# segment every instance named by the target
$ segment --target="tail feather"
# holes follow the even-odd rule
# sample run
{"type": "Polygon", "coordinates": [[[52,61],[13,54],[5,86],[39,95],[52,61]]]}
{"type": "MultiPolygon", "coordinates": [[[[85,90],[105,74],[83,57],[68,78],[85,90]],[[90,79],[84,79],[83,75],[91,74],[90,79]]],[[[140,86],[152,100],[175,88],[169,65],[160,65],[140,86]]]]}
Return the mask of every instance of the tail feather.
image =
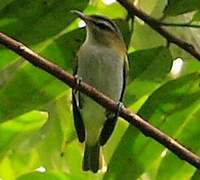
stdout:
{"type": "Polygon", "coordinates": [[[89,145],[85,144],[85,148],[83,160],[83,170],[86,171],[90,170],[95,173],[99,170],[100,166],[99,164],[100,158],[99,159],[100,153],[100,147],[99,143],[94,144],[96,145],[89,145]]]}
{"type": "Polygon", "coordinates": [[[85,144],[85,148],[83,160],[82,168],[85,172],[86,171],[90,170],[90,162],[89,164],[90,160],[90,150],[89,146],[85,144]]]}

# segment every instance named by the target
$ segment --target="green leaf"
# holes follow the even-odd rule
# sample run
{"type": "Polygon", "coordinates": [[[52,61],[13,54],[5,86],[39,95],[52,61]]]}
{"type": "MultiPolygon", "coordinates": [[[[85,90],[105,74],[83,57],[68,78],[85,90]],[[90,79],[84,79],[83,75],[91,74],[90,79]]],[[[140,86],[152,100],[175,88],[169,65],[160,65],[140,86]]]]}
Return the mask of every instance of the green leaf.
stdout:
{"type": "MultiPolygon", "coordinates": [[[[10,78],[0,86],[0,101],[1,99],[0,108],[0,121],[4,121],[6,120],[35,109],[39,108],[64,92],[68,87],[62,83],[52,76],[41,70],[34,67],[29,62],[24,62],[12,76],[12,78],[10,78]]],[[[57,39],[44,49],[41,54],[48,58],[48,57],[55,60],[53,62],[66,69],[72,69],[72,64],[74,60],[76,52],[83,37],[83,33],[80,29],[66,34],[57,39]]]]}
{"type": "Polygon", "coordinates": [[[19,180],[37,180],[35,179],[40,180],[68,180],[73,179],[73,176],[70,176],[66,174],[59,172],[47,172],[43,173],[37,172],[31,172],[33,173],[26,174],[21,176],[16,179],[19,180]]]}
{"type": "MultiPolygon", "coordinates": [[[[149,120],[151,124],[157,127],[162,131],[171,136],[177,139],[182,136],[186,135],[189,140],[193,134],[197,130],[190,130],[191,134],[185,133],[188,131],[183,131],[187,126],[187,124],[191,124],[195,120],[197,123],[195,116],[193,120],[191,114],[195,113],[197,109],[196,109],[200,101],[199,97],[200,93],[198,85],[199,83],[199,73],[192,73],[194,74],[189,74],[178,79],[170,81],[154,92],[150,98],[146,102],[142,107],[138,113],[144,118],[149,120]]],[[[146,147],[144,151],[139,153],[140,158],[140,162],[143,162],[143,167],[147,170],[152,166],[156,172],[155,162],[156,163],[160,164],[163,156],[164,147],[159,144],[151,140],[148,140],[142,136],[137,138],[135,145],[136,150],[146,147]]],[[[165,164],[165,170],[168,169],[165,173],[164,177],[171,177],[176,172],[173,170],[180,168],[185,163],[173,155],[174,157],[174,161],[168,161],[168,164],[165,164]],[[173,162],[173,168],[171,165],[169,168],[169,162],[173,162]],[[176,164],[177,160],[180,163],[177,167],[176,164]]],[[[182,141],[180,138],[180,142],[190,147],[189,142],[192,140],[186,141],[182,141]]],[[[189,168],[193,168],[190,165],[189,168]]]]}
{"type": "Polygon", "coordinates": [[[154,92],[148,100],[142,107],[138,113],[143,115],[148,119],[152,117],[154,113],[161,111],[159,112],[161,113],[166,111],[169,113],[173,113],[178,110],[183,110],[183,108],[186,108],[191,104],[198,100],[198,95],[200,92],[198,87],[199,79],[199,73],[192,73],[194,74],[189,74],[178,79],[170,81],[162,86],[161,88],[154,92]],[[194,85],[196,93],[191,92],[191,95],[189,91],[191,87],[191,90],[194,85]],[[185,101],[185,104],[180,102],[182,101],[181,100],[185,101]],[[189,102],[189,97],[191,98],[189,102]],[[157,108],[160,107],[161,109],[157,108]]]}
{"type": "MultiPolygon", "coordinates": [[[[55,63],[69,70],[76,50],[78,49],[75,47],[81,43],[76,41],[76,37],[80,37],[82,33],[69,33],[65,34],[64,31],[74,18],[74,16],[68,11],[71,9],[84,9],[88,2],[87,0],[81,1],[70,1],[66,0],[61,2],[57,0],[43,1],[38,0],[28,3],[24,0],[17,1],[9,1],[5,6],[1,3],[0,20],[0,30],[13,36],[27,45],[40,52],[50,59],[55,59],[55,63]]],[[[50,76],[40,70],[38,70],[26,62],[22,64],[18,57],[4,48],[0,47],[1,60],[0,63],[0,74],[1,78],[0,83],[0,121],[6,120],[40,107],[57,96],[64,91],[66,87],[50,76]]]]}
{"type": "Polygon", "coordinates": [[[34,68],[29,64],[27,64],[21,68],[17,71],[15,76],[5,85],[3,87],[0,91],[0,97],[1,101],[0,108],[0,121],[4,121],[37,108],[46,103],[57,96],[62,92],[64,91],[66,87],[57,80],[56,80],[50,76],[38,69],[34,68]]]}
{"type": "MultiPolygon", "coordinates": [[[[183,125],[180,125],[175,134],[174,137],[176,139],[183,144],[193,152],[199,154],[200,150],[199,146],[200,144],[198,140],[198,139],[200,135],[198,118],[200,115],[200,101],[197,101],[190,109],[185,116],[185,118],[182,124],[183,125]]],[[[194,173],[195,169],[196,168],[189,164],[178,158],[174,154],[170,152],[171,153],[167,152],[165,156],[162,157],[158,171],[157,178],[157,179],[161,179],[165,178],[168,179],[173,177],[175,179],[179,179],[177,178],[184,179],[182,178],[190,179],[191,175],[194,173]],[[173,167],[167,165],[171,162],[173,162],[173,167]],[[167,174],[166,171],[166,166],[167,168],[167,174]]],[[[178,120],[178,118],[175,119],[178,120]]]]}
{"type": "MultiPolygon", "coordinates": [[[[148,99],[141,108],[138,113],[140,115],[144,118],[149,120],[149,122],[171,136],[176,136],[177,130],[180,132],[179,138],[183,132],[189,140],[191,138],[183,130],[184,124],[192,122],[191,113],[200,101],[199,80],[199,73],[193,73],[180,78],[175,80],[170,81],[166,83],[155,91],[148,99]]],[[[113,176],[115,179],[130,178],[136,179],[146,172],[151,169],[155,174],[157,166],[158,166],[161,159],[161,155],[164,149],[163,146],[156,142],[152,139],[149,139],[139,132],[136,128],[131,127],[125,132],[124,136],[119,144],[117,149],[112,158],[110,164],[110,168],[104,179],[108,179],[113,176]]],[[[196,130],[191,130],[191,137],[193,132],[194,134],[196,130]]],[[[169,163],[164,167],[169,169],[169,163]]],[[[199,146],[198,142],[195,147],[199,146]]],[[[173,169],[174,165],[170,168],[173,169]]],[[[178,168],[174,168],[175,171],[178,168]]]]}
{"type": "Polygon", "coordinates": [[[69,173],[70,171],[70,175],[74,176],[73,179],[86,179],[90,178],[93,179],[98,177],[99,175],[94,174],[90,173],[83,173],[82,168],[82,159],[83,147],[78,141],[75,132],[72,115],[70,100],[71,90],[69,90],[63,95],[51,102],[46,106],[49,112],[49,118],[48,120],[41,130],[30,139],[28,144],[32,147],[36,143],[39,145],[34,147],[37,149],[39,162],[43,166],[48,170],[56,170],[60,172],[64,172],[69,173]]]}
{"type": "Polygon", "coordinates": [[[166,40],[159,34],[147,25],[148,24],[142,23],[136,18],[135,17],[134,27],[133,38],[132,36],[131,47],[135,50],[143,50],[148,49],[155,48],[159,46],[165,46],[166,44],[166,40]]]}
{"type": "MultiPolygon", "coordinates": [[[[130,80],[131,82],[128,87],[126,99],[132,104],[136,100],[140,100],[144,96],[150,96],[151,93],[163,83],[161,82],[165,79],[171,68],[172,61],[170,53],[168,49],[164,47],[154,48],[145,50],[137,51],[129,55],[130,65],[130,80]]],[[[129,179],[131,178],[135,180],[137,176],[143,172],[143,168],[139,163],[139,159],[137,159],[137,156],[133,155],[133,149],[132,144],[133,146],[135,140],[138,135],[138,130],[132,127],[130,127],[121,140],[110,162],[109,167],[110,167],[104,178],[107,179],[114,177],[114,179],[123,179],[121,178],[129,179]]],[[[138,110],[141,105],[138,107],[138,110]]]]}
{"type": "Polygon", "coordinates": [[[185,0],[168,0],[168,3],[166,7],[165,8],[164,12],[166,15],[175,16],[185,13],[192,11],[197,10],[200,8],[200,1],[198,0],[189,0],[191,1],[185,0]]]}
{"type": "Polygon", "coordinates": [[[150,80],[152,81],[159,82],[163,80],[163,79],[170,70],[171,68],[172,63],[172,59],[168,48],[160,46],[160,47],[136,51],[130,54],[129,53],[130,69],[130,76],[129,74],[130,79],[134,79],[138,78],[146,80],[150,80]],[[159,68],[159,69],[157,68],[158,66],[159,68]]]}
{"type": "MultiPolygon", "coordinates": [[[[62,1],[62,3],[58,0],[38,0],[30,1],[28,4],[26,0],[11,0],[7,1],[1,0],[0,3],[0,27],[1,31],[6,33],[11,36],[29,46],[34,47],[35,50],[40,51],[44,46],[46,42],[57,36],[71,23],[74,17],[69,11],[72,9],[78,9],[83,10],[86,6],[89,0],[81,0],[83,1],[75,0],[66,0],[62,1]]],[[[0,46],[1,61],[0,62],[0,70],[12,61],[16,61],[17,57],[14,53],[8,53],[8,51],[0,46]]]]}
{"type": "Polygon", "coordinates": [[[117,19],[120,18],[124,19],[127,13],[126,11],[119,3],[115,2],[114,2],[110,4],[109,5],[102,2],[103,1],[98,1],[96,2],[91,2],[85,10],[86,13],[89,14],[96,14],[104,16],[107,16],[113,19],[117,19]]]}
{"type": "Polygon", "coordinates": [[[15,0],[3,9],[0,12],[0,25],[1,31],[5,32],[15,37],[20,40],[24,43],[30,45],[36,44],[40,42],[48,39],[56,35],[64,29],[72,22],[74,16],[69,12],[72,9],[84,9],[88,2],[87,0],[80,1],[78,0],[66,0],[62,1],[62,3],[58,0],[52,0],[44,1],[38,0],[30,1],[28,4],[26,0],[15,0]]]}
{"type": "Polygon", "coordinates": [[[40,161],[40,163],[48,169],[56,169],[61,171],[67,172],[68,168],[68,167],[65,160],[62,156],[61,154],[63,153],[66,141],[71,141],[75,138],[71,139],[73,127],[71,116],[72,115],[70,110],[69,93],[70,91],[66,91],[68,92],[53,101],[47,104],[46,109],[48,109],[49,113],[49,118],[48,120],[41,130],[30,139],[29,140],[29,146],[34,146],[38,141],[39,140],[40,142],[37,147],[38,152],[40,161]],[[51,155],[51,157],[48,156],[51,155]]]}
{"type": "Polygon", "coordinates": [[[130,21],[122,19],[116,19],[114,20],[115,22],[119,28],[121,32],[126,45],[128,47],[130,43],[132,34],[131,30],[132,30],[129,24],[130,22],[130,21]]]}
{"type": "Polygon", "coordinates": [[[191,180],[199,180],[200,178],[200,171],[198,170],[196,170],[196,171],[192,177],[191,180]]]}
{"type": "Polygon", "coordinates": [[[15,0],[1,0],[0,3],[0,10],[1,10],[10,4],[10,3],[14,1],[15,0]]]}
{"type": "Polygon", "coordinates": [[[12,168],[11,161],[7,158],[5,158],[1,161],[0,166],[0,175],[1,179],[10,180],[14,180],[15,178],[14,170],[12,168]]]}
{"type": "MultiPolygon", "coordinates": [[[[5,69],[5,68],[9,69],[10,67],[7,68],[7,66],[13,66],[13,64],[15,64],[18,58],[19,60],[19,58],[15,53],[11,51],[6,48],[2,47],[0,43],[0,55],[1,53],[0,62],[0,73],[5,75],[7,73],[5,69]],[[3,73],[2,71],[3,69],[3,73]]],[[[13,70],[15,70],[14,68],[13,70]]],[[[8,76],[7,74],[6,76],[8,76]]],[[[1,76],[2,78],[2,75],[1,76]]]]}
{"type": "MultiPolygon", "coordinates": [[[[103,149],[104,157],[109,171],[105,174],[101,172],[96,174],[82,171],[81,167],[84,145],[78,142],[73,125],[73,121],[71,109],[71,91],[68,87],[51,76],[33,66],[1,45],[0,50],[0,158],[0,178],[7,180],[22,179],[89,179],[93,180],[108,179],[183,179],[198,178],[198,174],[192,166],[184,162],[152,139],[145,137],[135,127],[129,127],[127,131],[128,123],[120,120],[112,137],[103,149]],[[48,113],[48,117],[41,117],[41,125],[39,121],[41,110],[48,113]],[[40,166],[44,166],[47,172],[41,173],[35,171],[40,166]],[[15,122],[19,118],[27,116],[27,121],[15,122]],[[9,131],[1,128],[10,122],[9,131]],[[38,122],[30,122],[37,118],[33,112],[38,112],[38,122]]],[[[175,49],[170,46],[170,51],[165,46],[166,40],[148,26],[136,18],[133,29],[130,28],[130,24],[127,20],[127,11],[116,2],[106,6],[103,1],[91,0],[87,8],[88,1],[70,0],[59,1],[55,0],[35,0],[28,3],[24,0],[0,0],[0,29],[29,46],[35,51],[65,69],[71,72],[77,50],[85,37],[85,29],[74,30],[78,24],[78,20],[74,21],[75,16],[70,13],[69,9],[77,9],[90,14],[98,14],[105,15],[111,18],[122,18],[116,20],[123,34],[124,39],[129,46],[129,52],[130,68],[129,84],[127,88],[126,103],[131,111],[138,112],[151,123],[176,139],[194,152],[199,154],[199,127],[198,123],[199,111],[199,75],[200,63],[179,49],[175,49]],[[182,69],[176,80],[171,80],[169,74],[172,64],[172,49],[174,58],[182,57],[184,61],[182,69]]],[[[166,0],[140,1],[137,5],[155,18],[159,18],[166,0]]],[[[189,1],[184,0],[180,1],[169,0],[169,14],[179,14],[194,8],[193,0],[189,1]]],[[[191,29],[181,37],[189,40],[198,46],[198,34],[194,30],[190,39],[191,29]]],[[[179,21],[190,20],[180,15],[179,21]]],[[[198,21],[198,13],[193,18],[198,21]]],[[[172,28],[173,33],[181,33],[172,28]]],[[[199,8],[197,0],[195,8],[199,8]]],[[[172,16],[168,21],[174,21],[172,16]]]]}
{"type": "Polygon", "coordinates": [[[198,11],[193,15],[192,20],[192,22],[196,21],[200,21],[200,11],[198,11]]]}
{"type": "Polygon", "coordinates": [[[172,64],[172,58],[168,48],[164,47],[155,47],[157,48],[153,48],[144,50],[135,51],[134,53],[129,54],[130,69],[129,76],[129,83],[126,96],[125,96],[127,104],[132,104],[137,101],[144,96],[147,96],[161,84],[166,77],[166,76],[170,71],[172,64]]]}
{"type": "Polygon", "coordinates": [[[32,111],[32,112],[25,114],[10,121],[0,124],[0,135],[1,139],[0,144],[0,156],[10,149],[16,149],[17,147],[20,143],[20,141],[22,141],[26,138],[25,133],[29,133],[39,128],[46,122],[47,118],[48,118],[47,113],[35,111],[32,111]]]}
{"type": "Polygon", "coordinates": [[[181,76],[192,73],[197,72],[199,72],[200,68],[200,64],[199,61],[198,61],[195,59],[186,59],[183,63],[182,69],[180,73],[181,76]]]}

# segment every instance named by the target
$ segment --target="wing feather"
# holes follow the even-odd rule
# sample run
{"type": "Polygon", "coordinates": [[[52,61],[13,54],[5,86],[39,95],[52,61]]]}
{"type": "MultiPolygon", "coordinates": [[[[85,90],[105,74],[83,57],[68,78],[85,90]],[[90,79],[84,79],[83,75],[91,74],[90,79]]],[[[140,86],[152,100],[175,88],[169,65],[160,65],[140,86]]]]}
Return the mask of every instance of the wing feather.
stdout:
{"type": "MultiPolygon", "coordinates": [[[[80,97],[80,93],[77,91],[72,90],[72,104],[73,112],[74,124],[78,138],[80,142],[84,142],[85,140],[85,129],[82,117],[81,114],[81,110],[80,112],[81,106],[80,107],[81,102],[80,97]]],[[[74,73],[72,74],[76,75],[77,71],[77,63],[78,65],[77,60],[78,60],[77,57],[74,65],[74,73]]]]}
{"type": "MultiPolygon", "coordinates": [[[[107,111],[106,114],[106,120],[104,124],[104,126],[101,132],[99,142],[100,140],[100,145],[105,145],[112,133],[115,127],[118,117],[118,113],[115,113],[107,111]]],[[[121,95],[119,101],[122,102],[125,90],[127,78],[128,70],[128,63],[127,56],[126,56],[124,61],[123,74],[123,83],[121,95]]]]}

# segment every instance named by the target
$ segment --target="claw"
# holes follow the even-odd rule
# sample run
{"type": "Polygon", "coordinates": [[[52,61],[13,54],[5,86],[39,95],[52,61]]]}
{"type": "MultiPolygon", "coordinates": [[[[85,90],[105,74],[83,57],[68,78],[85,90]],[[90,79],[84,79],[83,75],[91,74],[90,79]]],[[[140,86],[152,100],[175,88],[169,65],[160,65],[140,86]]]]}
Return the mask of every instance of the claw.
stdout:
{"type": "Polygon", "coordinates": [[[120,112],[121,112],[124,107],[124,105],[121,101],[120,103],[119,101],[117,111],[117,116],[118,116],[120,112]]]}
{"type": "MultiPolygon", "coordinates": [[[[74,77],[76,82],[76,86],[79,87],[82,81],[82,77],[80,77],[76,74],[74,77]]],[[[74,89],[74,93],[75,93],[79,90],[76,89],[74,89]]]]}

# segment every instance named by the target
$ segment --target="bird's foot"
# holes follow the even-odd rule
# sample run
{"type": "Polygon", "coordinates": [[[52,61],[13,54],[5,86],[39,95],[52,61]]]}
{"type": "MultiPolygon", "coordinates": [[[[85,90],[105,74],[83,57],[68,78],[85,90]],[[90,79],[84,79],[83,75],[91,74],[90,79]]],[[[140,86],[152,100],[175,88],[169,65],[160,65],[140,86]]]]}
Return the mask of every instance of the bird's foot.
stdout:
{"type": "Polygon", "coordinates": [[[119,114],[125,106],[124,105],[122,102],[119,102],[117,106],[118,106],[117,111],[117,116],[119,116],[119,114]]]}
{"type": "MultiPolygon", "coordinates": [[[[82,81],[82,77],[81,77],[76,74],[74,77],[74,79],[75,77],[76,87],[79,87],[82,81]]],[[[75,93],[79,90],[76,89],[74,89],[74,93],[75,93]]]]}

